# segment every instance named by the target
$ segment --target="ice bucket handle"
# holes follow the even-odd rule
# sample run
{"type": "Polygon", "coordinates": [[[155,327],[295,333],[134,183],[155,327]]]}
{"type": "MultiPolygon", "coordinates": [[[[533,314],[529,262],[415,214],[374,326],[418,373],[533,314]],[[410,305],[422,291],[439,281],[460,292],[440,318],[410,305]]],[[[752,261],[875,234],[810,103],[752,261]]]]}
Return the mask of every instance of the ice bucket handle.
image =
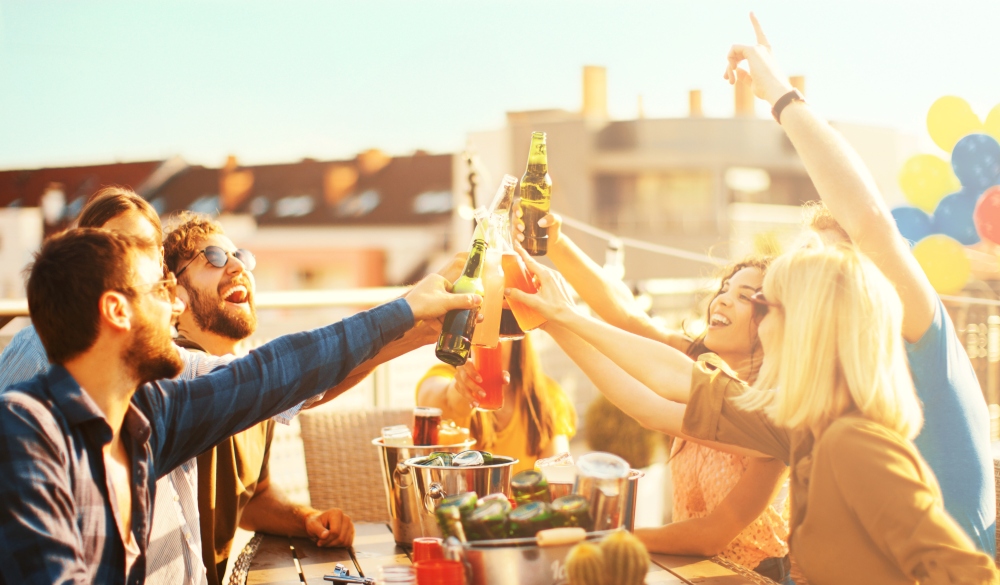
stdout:
{"type": "Polygon", "coordinates": [[[410,474],[409,469],[403,462],[397,463],[397,465],[393,473],[393,478],[394,484],[404,489],[410,487],[410,474]]]}
{"type": "Polygon", "coordinates": [[[440,500],[447,496],[444,487],[439,483],[434,482],[429,485],[424,499],[425,507],[430,514],[434,514],[436,506],[435,501],[440,500]]]}

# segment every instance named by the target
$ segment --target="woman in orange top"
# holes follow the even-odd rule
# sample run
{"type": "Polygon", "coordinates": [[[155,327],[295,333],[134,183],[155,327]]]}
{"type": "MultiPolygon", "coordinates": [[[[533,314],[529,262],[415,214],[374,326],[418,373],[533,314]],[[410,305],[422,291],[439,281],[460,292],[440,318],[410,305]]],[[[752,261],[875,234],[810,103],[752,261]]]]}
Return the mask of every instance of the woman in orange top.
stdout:
{"type": "Polygon", "coordinates": [[[504,407],[495,411],[479,411],[475,407],[483,392],[479,384],[480,378],[474,362],[470,360],[460,368],[439,364],[432,367],[417,384],[417,405],[442,408],[442,419],[451,419],[461,426],[469,428],[471,436],[478,442],[476,448],[497,454],[516,458],[520,461],[514,468],[514,472],[532,469],[536,460],[568,451],[568,442],[576,433],[576,415],[573,406],[561,388],[550,378],[543,373],[538,363],[538,357],[532,346],[531,334],[527,333],[523,339],[501,342],[503,368],[505,372],[504,407]]]}

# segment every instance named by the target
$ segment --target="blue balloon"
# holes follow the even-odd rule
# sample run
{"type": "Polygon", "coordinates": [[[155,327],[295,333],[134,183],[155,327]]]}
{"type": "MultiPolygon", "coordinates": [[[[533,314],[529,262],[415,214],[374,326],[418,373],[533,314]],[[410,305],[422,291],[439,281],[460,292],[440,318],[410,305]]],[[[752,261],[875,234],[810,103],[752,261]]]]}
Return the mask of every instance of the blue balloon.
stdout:
{"type": "Polygon", "coordinates": [[[932,218],[920,208],[905,206],[895,208],[890,212],[895,220],[900,233],[905,239],[909,241],[911,246],[925,237],[933,233],[932,218]]]}
{"type": "Polygon", "coordinates": [[[989,187],[1000,183],[1000,144],[991,136],[984,134],[971,134],[958,141],[952,152],[952,166],[955,174],[961,182],[963,190],[970,190],[981,193],[989,187]]]}
{"type": "Polygon", "coordinates": [[[981,240],[974,224],[973,213],[981,192],[968,189],[963,190],[946,196],[938,203],[933,216],[933,231],[951,237],[964,245],[976,244],[981,240]]]}

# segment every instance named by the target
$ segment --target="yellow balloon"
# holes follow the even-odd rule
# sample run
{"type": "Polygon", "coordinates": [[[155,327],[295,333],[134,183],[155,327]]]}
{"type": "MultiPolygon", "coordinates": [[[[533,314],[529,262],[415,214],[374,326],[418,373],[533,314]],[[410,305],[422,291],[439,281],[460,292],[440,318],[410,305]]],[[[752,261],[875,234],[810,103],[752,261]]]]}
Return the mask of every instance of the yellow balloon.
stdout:
{"type": "Polygon", "coordinates": [[[964,248],[959,242],[947,236],[939,234],[934,234],[923,239],[914,246],[913,253],[935,290],[941,294],[953,294],[961,291],[969,279],[971,272],[971,265],[964,248]]]}
{"type": "Polygon", "coordinates": [[[899,184],[908,201],[915,206],[929,213],[933,213],[939,201],[946,195],[960,189],[960,184],[949,163],[937,156],[926,154],[918,154],[907,160],[899,174],[899,184]]]}
{"type": "Polygon", "coordinates": [[[936,144],[945,151],[950,153],[958,141],[966,135],[982,131],[983,125],[978,117],[964,99],[954,96],[945,96],[935,101],[931,106],[927,115],[927,126],[929,134],[936,144]]]}
{"type": "Polygon", "coordinates": [[[1000,142],[1000,103],[989,112],[983,125],[986,132],[995,138],[1000,142]]]}

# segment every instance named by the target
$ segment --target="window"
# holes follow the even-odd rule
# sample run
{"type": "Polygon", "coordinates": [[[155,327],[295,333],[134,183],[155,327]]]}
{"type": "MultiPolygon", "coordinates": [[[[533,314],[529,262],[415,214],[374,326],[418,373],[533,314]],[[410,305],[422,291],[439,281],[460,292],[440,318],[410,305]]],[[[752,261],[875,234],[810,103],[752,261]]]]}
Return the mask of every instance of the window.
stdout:
{"type": "Polygon", "coordinates": [[[453,194],[449,191],[430,191],[419,194],[413,201],[413,212],[417,214],[424,214],[447,213],[451,211],[453,207],[453,194]]]}
{"type": "Polygon", "coordinates": [[[314,209],[315,205],[315,201],[311,195],[300,195],[298,196],[287,196],[280,199],[275,203],[275,215],[282,218],[293,217],[302,217],[310,214],[314,209]]]}

